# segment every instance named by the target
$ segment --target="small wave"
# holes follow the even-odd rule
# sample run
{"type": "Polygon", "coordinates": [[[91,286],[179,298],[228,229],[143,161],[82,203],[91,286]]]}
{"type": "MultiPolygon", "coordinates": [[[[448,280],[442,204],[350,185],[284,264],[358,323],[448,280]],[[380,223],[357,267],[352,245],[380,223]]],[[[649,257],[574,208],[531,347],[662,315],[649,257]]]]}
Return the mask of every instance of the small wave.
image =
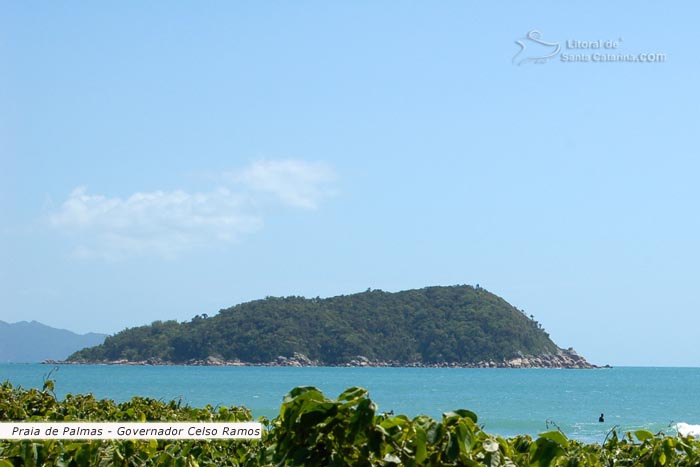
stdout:
{"type": "Polygon", "coordinates": [[[693,436],[697,437],[700,436],[700,425],[694,425],[682,422],[680,422],[675,425],[675,429],[676,429],[679,435],[686,436],[693,436]]]}

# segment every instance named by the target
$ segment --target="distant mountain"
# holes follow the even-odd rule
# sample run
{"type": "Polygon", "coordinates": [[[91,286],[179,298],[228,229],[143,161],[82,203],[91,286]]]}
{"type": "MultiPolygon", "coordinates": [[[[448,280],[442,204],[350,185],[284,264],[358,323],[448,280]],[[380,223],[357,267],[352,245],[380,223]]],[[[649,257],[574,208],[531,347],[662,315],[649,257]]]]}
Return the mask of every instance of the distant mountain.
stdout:
{"type": "Polygon", "coordinates": [[[265,364],[284,364],[292,359],[298,363],[323,365],[368,364],[414,365],[469,364],[523,366],[588,366],[584,359],[555,345],[539,323],[499,297],[477,286],[460,285],[444,287],[430,287],[393,293],[376,290],[328,298],[272,297],[245,303],[221,311],[214,317],[196,316],[190,322],[157,321],[149,325],[128,329],[107,338],[102,345],[81,350],[69,358],[76,362],[136,362],[204,364],[218,362],[265,364]]]}
{"type": "Polygon", "coordinates": [[[81,335],[67,330],[54,328],[35,321],[11,323],[0,321],[0,363],[15,362],[28,363],[46,360],[64,360],[71,354],[81,349],[103,343],[107,335],[103,334],[91,333],[81,335]]]}

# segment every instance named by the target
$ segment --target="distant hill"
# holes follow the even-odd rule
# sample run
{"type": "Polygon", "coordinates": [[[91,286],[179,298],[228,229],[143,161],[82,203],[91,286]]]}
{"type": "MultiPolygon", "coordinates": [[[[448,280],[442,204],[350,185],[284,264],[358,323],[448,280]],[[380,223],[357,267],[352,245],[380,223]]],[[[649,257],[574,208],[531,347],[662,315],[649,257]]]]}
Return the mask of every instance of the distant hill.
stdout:
{"type": "MultiPolygon", "coordinates": [[[[301,363],[336,365],[352,362],[388,362],[401,365],[418,364],[497,362],[528,356],[544,356],[563,353],[537,322],[499,297],[477,286],[430,287],[393,293],[376,290],[330,298],[274,297],[244,303],[221,311],[215,317],[197,316],[188,322],[158,321],[150,325],[127,329],[106,339],[104,344],[77,352],[69,358],[74,361],[93,362],[121,361],[126,362],[149,361],[153,363],[240,362],[259,364],[270,362],[283,362],[291,358],[301,359],[301,363]]],[[[532,366],[562,366],[562,363],[540,362],[532,366]]]]}
{"type": "Polygon", "coordinates": [[[67,330],[54,328],[35,321],[11,323],[0,321],[0,362],[19,362],[23,363],[40,362],[44,360],[63,360],[73,353],[83,348],[101,344],[107,336],[103,334],[91,333],[80,335],[67,330]]]}

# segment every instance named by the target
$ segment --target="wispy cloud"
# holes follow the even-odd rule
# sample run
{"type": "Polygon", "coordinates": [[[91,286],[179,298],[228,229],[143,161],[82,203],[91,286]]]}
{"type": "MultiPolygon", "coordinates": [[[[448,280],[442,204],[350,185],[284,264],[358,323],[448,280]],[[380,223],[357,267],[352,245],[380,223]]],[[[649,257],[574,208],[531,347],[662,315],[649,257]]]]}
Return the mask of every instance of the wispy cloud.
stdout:
{"type": "Polygon", "coordinates": [[[321,163],[313,163],[297,160],[271,160],[254,162],[240,173],[235,173],[228,175],[231,180],[241,182],[249,188],[256,192],[271,194],[284,204],[290,206],[308,209],[315,209],[320,201],[333,193],[329,185],[335,178],[334,172],[328,165],[321,163]]]}
{"type": "Polygon", "coordinates": [[[76,253],[82,256],[116,258],[138,254],[155,254],[171,258],[184,250],[217,242],[230,242],[262,228],[265,214],[265,206],[270,203],[298,208],[313,209],[330,193],[329,185],[335,178],[333,170],[326,165],[295,160],[253,162],[243,170],[221,174],[227,183],[208,192],[164,191],[138,192],[124,198],[89,193],[85,187],[76,188],[60,206],[48,215],[51,226],[70,235],[76,242],[76,253]]]}

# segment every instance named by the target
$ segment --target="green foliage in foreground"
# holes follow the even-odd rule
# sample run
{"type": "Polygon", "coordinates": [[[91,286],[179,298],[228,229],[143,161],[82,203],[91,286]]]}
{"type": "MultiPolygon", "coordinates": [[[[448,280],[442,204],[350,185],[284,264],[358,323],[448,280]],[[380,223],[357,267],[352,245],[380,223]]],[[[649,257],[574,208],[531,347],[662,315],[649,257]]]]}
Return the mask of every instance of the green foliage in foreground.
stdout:
{"type": "MultiPolygon", "coordinates": [[[[14,441],[0,440],[0,467],[19,466],[198,466],[362,466],[571,467],[663,467],[700,465],[700,442],[692,438],[662,436],[641,430],[621,437],[612,432],[603,445],[582,443],[568,439],[558,431],[543,432],[536,440],[527,435],[506,439],[486,433],[477,425],[477,415],[466,410],[445,413],[440,421],[424,416],[414,417],[380,415],[364,388],[349,388],[333,401],[314,388],[300,386],[284,397],[279,416],[272,420],[261,420],[266,427],[262,440],[162,441],[151,440],[115,441],[14,441]]],[[[91,395],[68,396],[61,402],[55,398],[50,380],[42,390],[14,388],[10,383],[0,384],[0,422],[37,420],[60,421],[90,420],[95,421],[251,421],[251,414],[246,408],[220,407],[191,408],[177,403],[138,398],[119,404],[109,400],[97,400],[91,395]]]]}
{"type": "Polygon", "coordinates": [[[158,321],[150,325],[128,329],[107,338],[102,345],[81,350],[71,356],[69,360],[94,362],[123,360],[134,361],[152,360],[179,363],[216,357],[229,361],[238,360],[250,363],[264,363],[273,361],[279,356],[289,357],[298,352],[323,364],[342,364],[358,356],[374,360],[405,363],[476,362],[487,360],[500,361],[515,357],[520,352],[526,355],[555,354],[559,349],[536,321],[501,298],[477,286],[461,285],[445,287],[434,287],[391,293],[378,290],[329,298],[273,297],[241,304],[219,312],[215,317],[197,316],[188,322],[158,321]]]}

